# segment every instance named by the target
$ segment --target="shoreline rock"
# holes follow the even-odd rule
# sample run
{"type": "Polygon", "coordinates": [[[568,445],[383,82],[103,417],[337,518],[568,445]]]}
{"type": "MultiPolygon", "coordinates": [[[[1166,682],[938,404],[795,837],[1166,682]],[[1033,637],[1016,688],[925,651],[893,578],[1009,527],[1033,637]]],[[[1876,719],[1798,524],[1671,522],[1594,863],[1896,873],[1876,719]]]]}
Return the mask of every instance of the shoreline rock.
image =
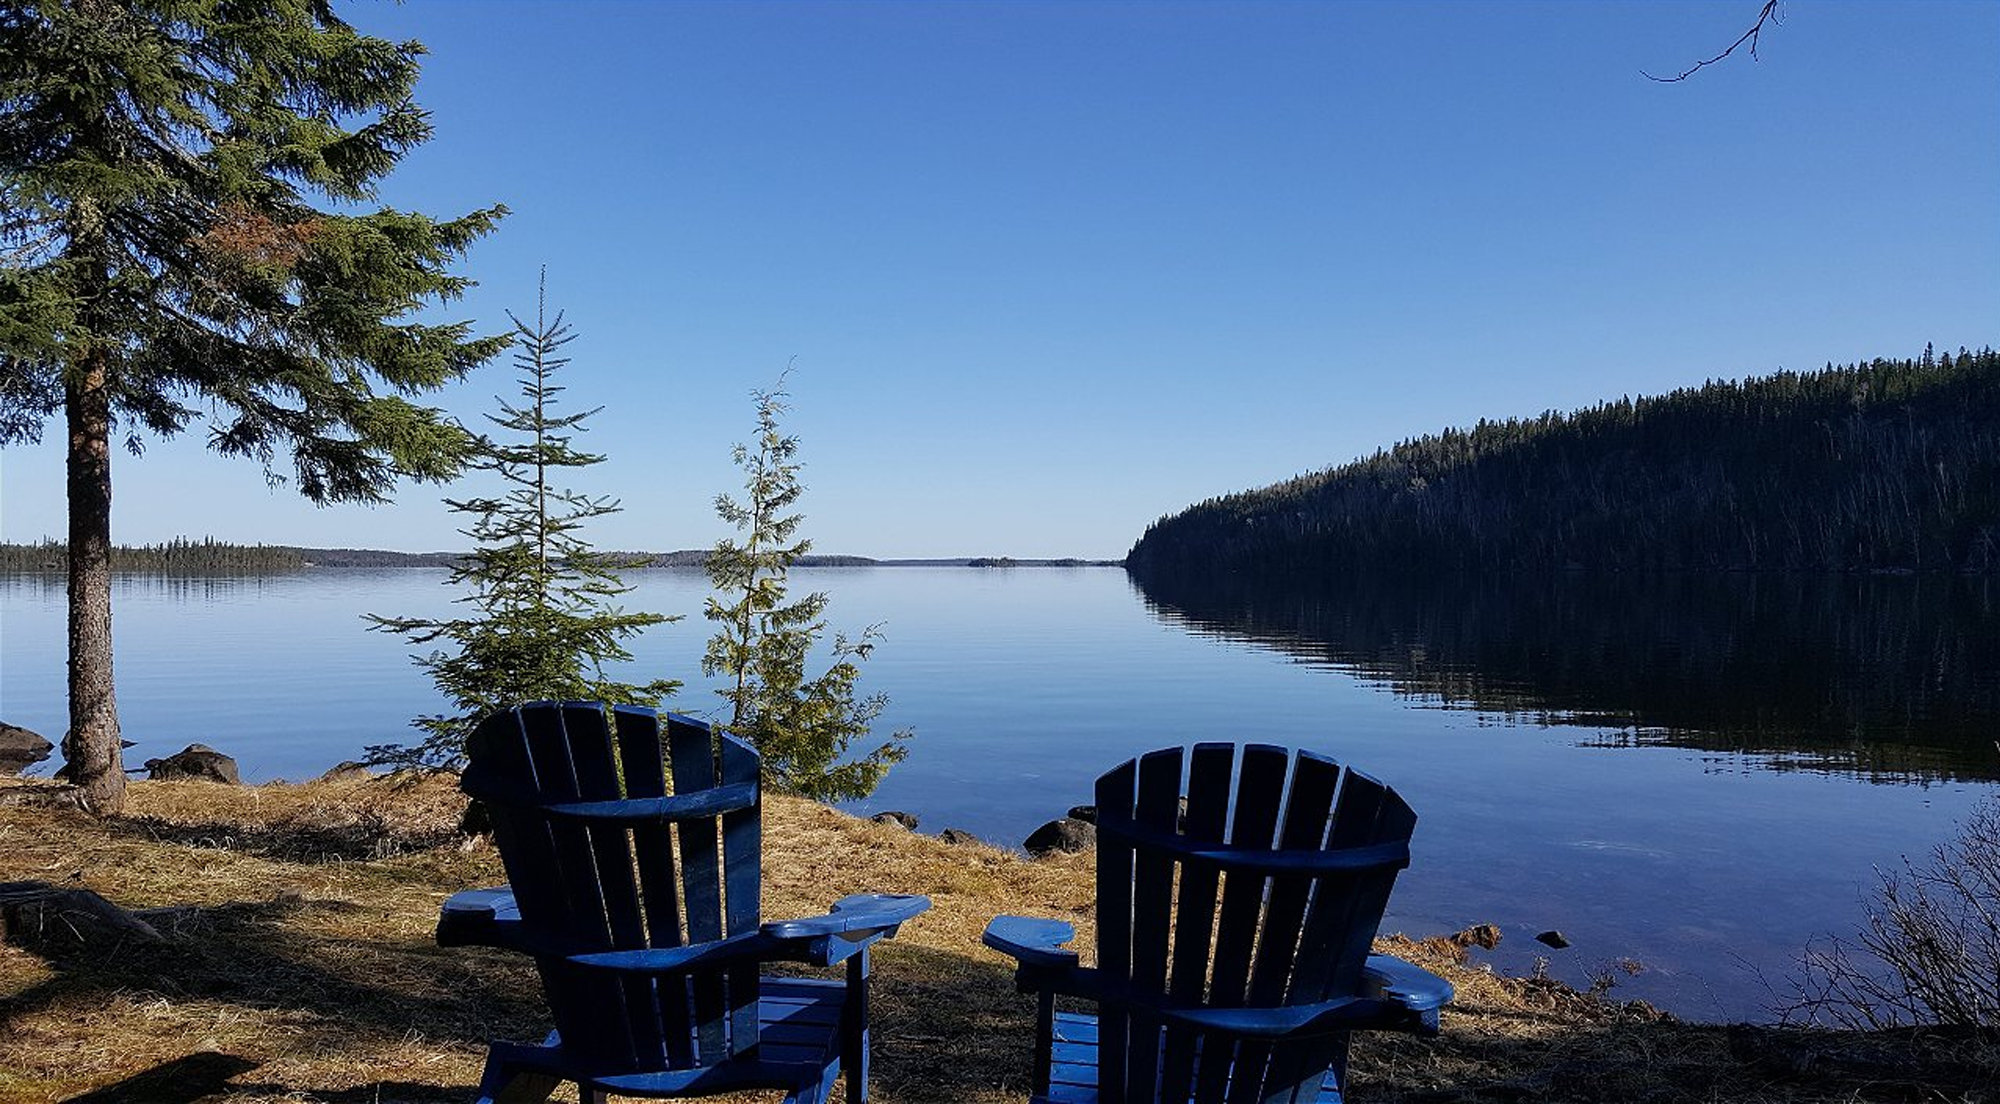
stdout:
{"type": "Polygon", "coordinates": [[[53,754],[54,744],[40,734],[21,726],[0,722],[0,774],[11,775],[18,774],[27,768],[46,760],[53,754]]]}
{"type": "Polygon", "coordinates": [[[1067,853],[1094,850],[1097,840],[1097,829],[1094,823],[1075,817],[1066,817],[1045,824],[1029,835],[1023,843],[1024,849],[1033,857],[1039,858],[1055,853],[1067,853]]]}
{"type": "Polygon", "coordinates": [[[162,759],[146,760],[144,767],[151,781],[176,780],[199,780],[231,785],[241,785],[237,762],[231,757],[203,744],[196,743],[189,745],[180,752],[162,759]]]}

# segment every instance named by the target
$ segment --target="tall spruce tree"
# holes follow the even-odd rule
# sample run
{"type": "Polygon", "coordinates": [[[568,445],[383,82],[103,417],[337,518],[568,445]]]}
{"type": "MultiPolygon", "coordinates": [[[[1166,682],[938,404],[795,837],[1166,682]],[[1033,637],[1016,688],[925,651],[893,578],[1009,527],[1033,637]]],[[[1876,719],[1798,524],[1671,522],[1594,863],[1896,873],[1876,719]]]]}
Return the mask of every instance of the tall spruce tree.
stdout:
{"type": "Polygon", "coordinates": [[[720,494],[715,501],[719,517],[744,533],[742,543],[725,537],[707,559],[707,572],[720,597],[708,599],[704,615],[721,625],[703,656],[703,673],[727,680],[717,692],[731,704],[727,730],[751,743],[762,755],[766,780],[775,788],[822,800],[856,799],[872,792],[891,766],[905,757],[911,732],[902,729],[861,757],[842,761],[855,741],[865,739],[887,702],[886,695],[855,696],[860,667],[880,640],[879,626],[869,626],[856,640],[836,633],[830,665],[815,677],[806,676],[812,649],[825,631],[826,594],[817,592],[787,603],[788,572],[810,549],[811,541],[796,537],[804,515],[790,511],[805,489],[799,478],[798,438],[781,433],[778,417],[786,410],[782,389],[753,392],[758,420],[757,447],[736,446],[733,459],[746,473],[744,502],[720,494]]]}
{"type": "Polygon", "coordinates": [[[505,348],[505,337],[474,338],[467,323],[427,324],[410,320],[425,304],[457,298],[470,282],[445,270],[505,212],[500,206],[443,221],[386,207],[365,213],[378,181],[432,129],[412,97],[422,46],[363,36],[334,16],[326,0],[67,0],[57,3],[0,0],[0,443],[38,440],[45,421],[61,412],[67,436],[70,730],[64,741],[65,770],[91,807],[107,814],[123,807],[124,783],[112,666],[110,579],[111,454],[114,437],[137,455],[147,435],[172,436],[205,418],[211,449],[260,461],[275,484],[284,453],[299,491],[315,503],[383,501],[399,476],[447,479],[465,456],[466,434],[410,397],[451,382],[505,348]]]}
{"type": "Polygon", "coordinates": [[[479,720],[494,710],[531,700],[598,700],[612,703],[655,705],[680,684],[667,679],[632,685],[607,676],[606,665],[632,659],[623,641],[671,618],[655,613],[622,611],[612,603],[631,589],[619,579],[619,570],[633,565],[594,551],[580,531],[587,522],[618,511],[617,501],[551,485],[558,470],[588,468],[606,457],[574,448],[573,437],[601,407],[560,416],[552,410],[560,392],[553,375],[571,361],[559,351],[575,338],[560,313],[548,320],[544,296],[539,296],[534,326],[512,315],[522,405],[499,400],[500,413],[486,417],[513,440],[479,439],[474,467],[494,474],[508,487],[502,496],[446,501],[452,510],[475,518],[463,532],[477,547],[453,569],[447,584],[470,588],[458,601],[472,607],[474,615],[446,620],[370,617],[376,628],[404,634],[416,645],[448,642],[456,651],[440,649],[416,658],[456,711],[418,718],[412,723],[426,735],[417,745],[380,745],[366,749],[374,762],[455,766],[463,762],[466,739],[479,720]]]}

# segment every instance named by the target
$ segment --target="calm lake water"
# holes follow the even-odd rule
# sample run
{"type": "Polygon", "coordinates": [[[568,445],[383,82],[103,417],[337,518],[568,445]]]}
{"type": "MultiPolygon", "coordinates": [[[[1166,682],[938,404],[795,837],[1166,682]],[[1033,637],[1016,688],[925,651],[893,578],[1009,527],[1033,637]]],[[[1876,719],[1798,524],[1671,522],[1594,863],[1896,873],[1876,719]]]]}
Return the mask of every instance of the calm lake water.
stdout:
{"type": "MultiPolygon", "coordinates": [[[[1557,976],[1579,983],[1624,958],[1645,966],[1616,989],[1696,1019],[1767,1019],[1773,998],[1758,975],[1779,982],[1809,938],[1854,929],[1875,873],[1944,840],[1975,803],[2000,791],[2000,606],[1992,585],[1963,579],[1754,579],[1326,586],[1306,592],[1133,585],[1120,570],[906,568],[802,570],[795,581],[832,594],[831,622],[851,631],[882,621],[887,638],[862,680],[892,699],[884,724],[917,731],[910,757],[857,812],[896,808],[918,814],[927,833],[954,826],[1009,845],[1088,796],[1096,773],[1151,747],[1220,739],[1312,747],[1390,781],[1420,813],[1414,864],[1399,882],[1384,929],[1429,935],[1490,921],[1506,932],[1495,966],[1522,972],[1543,952],[1557,976]],[[1531,937],[1560,928],[1575,946],[1546,952],[1531,937]]],[[[121,714],[133,764],[201,740],[236,756],[248,780],[310,777],[367,745],[406,738],[408,720],[441,704],[399,639],[363,630],[362,613],[437,615],[451,608],[443,570],[399,569],[233,579],[120,578],[114,595],[121,714]]],[[[60,578],[0,577],[0,718],[55,736],[63,730],[63,590],[60,578]]],[[[632,675],[687,678],[676,709],[706,715],[717,700],[698,680],[705,578],[690,571],[637,572],[627,606],[689,616],[644,638],[632,675]]]]}

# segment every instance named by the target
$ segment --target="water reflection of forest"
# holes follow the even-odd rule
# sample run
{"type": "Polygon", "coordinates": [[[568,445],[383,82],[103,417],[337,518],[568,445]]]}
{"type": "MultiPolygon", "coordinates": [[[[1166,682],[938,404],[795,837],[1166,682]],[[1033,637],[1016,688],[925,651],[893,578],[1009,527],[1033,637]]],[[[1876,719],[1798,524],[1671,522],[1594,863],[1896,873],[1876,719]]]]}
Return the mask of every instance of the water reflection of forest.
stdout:
{"type": "Polygon", "coordinates": [[[1154,614],[1193,630],[1268,645],[1305,661],[1384,681],[1398,692],[1440,698],[1451,705],[1617,729],[1588,743],[1606,746],[1660,744],[1745,753],[1761,767],[1851,772],[1880,781],[2000,779],[2000,580],[1989,578],[1714,574],[1633,577],[1572,575],[1536,578],[1348,578],[1277,582],[1165,580],[1139,588],[1154,614]]]}

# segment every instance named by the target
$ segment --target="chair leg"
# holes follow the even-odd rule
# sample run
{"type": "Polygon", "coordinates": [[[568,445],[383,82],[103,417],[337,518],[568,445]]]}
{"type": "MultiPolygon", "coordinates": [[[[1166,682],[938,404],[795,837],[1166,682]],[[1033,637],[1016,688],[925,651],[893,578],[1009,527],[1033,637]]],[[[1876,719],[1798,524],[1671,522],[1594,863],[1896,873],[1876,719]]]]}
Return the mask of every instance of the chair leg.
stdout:
{"type": "Polygon", "coordinates": [[[784,1104],[829,1104],[833,1079],[829,1077],[813,1083],[801,1086],[786,1096],[784,1104]]]}
{"type": "Polygon", "coordinates": [[[541,1046],[499,1042],[490,1043],[479,1087],[479,1104],[544,1104],[562,1082],[562,1078],[538,1068],[538,1061],[559,1046],[559,1036],[552,1032],[541,1046]]]}
{"type": "Polygon", "coordinates": [[[846,1104],[866,1104],[870,1069],[870,953],[865,946],[847,961],[847,987],[840,1028],[841,1062],[846,1073],[846,1104]]]}
{"type": "Polygon", "coordinates": [[[1046,1096],[1051,1090],[1054,1031],[1054,994],[1048,990],[1042,990],[1038,995],[1034,1066],[1032,1090],[1036,1096],[1046,1096]]]}
{"type": "Polygon", "coordinates": [[[557,1077],[535,1072],[520,1072],[499,1063],[490,1055],[480,1085],[480,1104],[542,1104],[549,1099],[561,1082],[557,1077]]]}

